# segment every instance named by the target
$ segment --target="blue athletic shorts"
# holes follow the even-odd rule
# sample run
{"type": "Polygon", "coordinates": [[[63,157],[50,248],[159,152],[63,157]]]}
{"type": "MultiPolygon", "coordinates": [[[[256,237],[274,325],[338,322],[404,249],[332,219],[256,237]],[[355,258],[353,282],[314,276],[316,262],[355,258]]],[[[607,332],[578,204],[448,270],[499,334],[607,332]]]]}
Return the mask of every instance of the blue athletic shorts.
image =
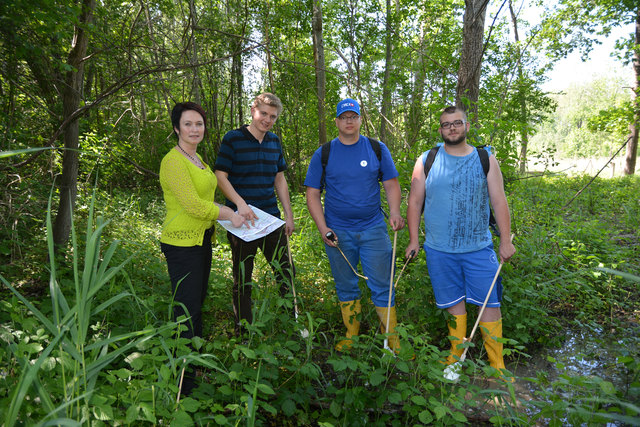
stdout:
{"type": "MultiPolygon", "coordinates": [[[[428,270],[435,296],[437,308],[446,308],[451,307],[464,300],[468,303],[482,306],[499,265],[497,256],[491,244],[485,248],[477,251],[465,253],[448,253],[435,250],[424,245],[428,270]]],[[[499,277],[492,291],[487,304],[488,307],[499,307],[502,296],[502,290],[501,277],[499,277]]]]}

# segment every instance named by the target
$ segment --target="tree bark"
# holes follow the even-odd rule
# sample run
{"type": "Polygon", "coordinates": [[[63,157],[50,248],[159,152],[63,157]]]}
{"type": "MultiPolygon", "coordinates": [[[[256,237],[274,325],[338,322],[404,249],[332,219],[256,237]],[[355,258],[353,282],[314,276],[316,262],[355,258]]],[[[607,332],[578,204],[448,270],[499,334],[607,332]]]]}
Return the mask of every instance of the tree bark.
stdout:
{"type": "Polygon", "coordinates": [[[391,0],[386,0],[386,41],[385,64],[385,69],[383,81],[382,83],[383,87],[381,111],[380,130],[380,134],[379,136],[382,141],[388,142],[387,129],[387,123],[391,114],[391,84],[390,79],[393,66],[392,59],[392,25],[391,0]]]}
{"type": "Polygon", "coordinates": [[[192,91],[193,101],[202,106],[201,87],[201,82],[199,74],[199,69],[196,65],[198,62],[198,46],[196,42],[197,12],[194,0],[189,0],[189,20],[191,33],[190,42],[191,52],[190,61],[193,67],[191,71],[193,72],[192,87],[192,91]]]}
{"type": "Polygon", "coordinates": [[[513,8],[512,0],[509,0],[509,9],[513,26],[518,58],[517,68],[518,76],[518,94],[521,117],[521,121],[523,124],[520,129],[521,139],[521,143],[519,161],[519,170],[522,175],[526,172],[527,156],[529,136],[526,125],[528,121],[528,117],[526,105],[526,100],[523,91],[524,78],[521,59],[522,57],[522,52],[520,51],[519,36],[517,18],[513,8]]]}
{"type": "Polygon", "coordinates": [[[417,140],[422,126],[423,108],[423,101],[426,78],[425,63],[425,55],[423,54],[426,44],[426,34],[428,24],[424,23],[421,31],[420,48],[416,59],[417,63],[414,78],[414,82],[409,111],[407,131],[407,136],[406,140],[409,147],[413,146],[417,140]]]}
{"type": "Polygon", "coordinates": [[[477,102],[479,95],[479,89],[480,75],[483,52],[483,45],[484,25],[488,0],[465,0],[465,10],[463,18],[463,42],[458,75],[458,80],[456,92],[456,105],[464,110],[468,113],[470,120],[477,121],[477,102]]]}
{"type": "Polygon", "coordinates": [[[315,71],[317,98],[318,130],[318,145],[324,144],[327,140],[325,105],[326,97],[326,82],[325,61],[324,46],[322,30],[323,19],[322,16],[322,0],[313,0],[313,10],[312,27],[315,71]]]}
{"type": "Polygon", "coordinates": [[[624,173],[626,175],[633,175],[635,172],[638,148],[638,143],[640,128],[640,53],[639,49],[640,43],[640,7],[639,7],[636,14],[635,39],[635,45],[636,47],[633,60],[633,65],[635,77],[635,86],[634,90],[635,94],[634,103],[634,121],[630,127],[631,138],[627,146],[624,173]]]}
{"type": "MultiPolygon", "coordinates": [[[[60,183],[60,197],[59,206],[53,228],[53,239],[57,248],[61,248],[68,241],[71,229],[71,217],[75,203],[77,191],[79,132],[79,120],[76,118],[69,123],[63,134],[65,151],[63,155],[62,172],[60,183]]],[[[92,22],[95,5],[95,0],[82,0],[82,11],[79,21],[74,30],[74,36],[68,58],[67,63],[72,68],[66,73],[64,90],[62,91],[63,109],[63,118],[69,117],[75,112],[79,105],[81,96],[84,68],[84,58],[86,54],[88,45],[88,35],[85,29],[92,22]]]]}

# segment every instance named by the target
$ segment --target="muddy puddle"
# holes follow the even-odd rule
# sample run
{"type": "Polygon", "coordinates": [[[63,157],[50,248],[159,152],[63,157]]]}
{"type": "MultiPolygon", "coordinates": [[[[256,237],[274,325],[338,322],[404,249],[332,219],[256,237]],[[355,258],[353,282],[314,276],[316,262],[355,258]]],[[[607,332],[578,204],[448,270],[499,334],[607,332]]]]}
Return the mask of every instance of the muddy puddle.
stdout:
{"type": "MultiPolygon", "coordinates": [[[[513,370],[518,378],[515,387],[522,410],[533,416],[546,401],[550,405],[559,398],[566,402],[573,402],[592,392],[610,389],[611,393],[617,392],[627,395],[632,381],[631,374],[625,365],[619,362],[619,357],[628,356],[638,359],[640,355],[640,325],[631,323],[627,328],[620,328],[614,333],[601,328],[575,327],[566,330],[564,340],[558,348],[546,348],[527,359],[525,363],[517,363],[509,367],[513,370]],[[533,401],[537,401],[537,405],[529,405],[533,401]]],[[[614,426],[628,425],[614,421],[605,425],[614,426]]],[[[546,424],[543,417],[541,426],[546,424]]]]}

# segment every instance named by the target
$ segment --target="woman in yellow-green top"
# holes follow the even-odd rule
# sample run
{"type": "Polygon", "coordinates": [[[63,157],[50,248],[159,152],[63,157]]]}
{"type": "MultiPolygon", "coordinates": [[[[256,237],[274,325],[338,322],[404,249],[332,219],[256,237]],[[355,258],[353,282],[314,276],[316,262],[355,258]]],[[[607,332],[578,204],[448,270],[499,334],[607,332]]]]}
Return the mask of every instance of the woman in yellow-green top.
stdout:
{"type": "MultiPolygon", "coordinates": [[[[161,163],[160,172],[160,181],[164,195],[167,213],[162,229],[161,248],[166,258],[174,299],[173,312],[174,320],[184,314],[191,317],[181,335],[186,338],[202,335],[202,305],[206,296],[212,260],[212,241],[215,219],[230,220],[236,228],[246,223],[245,219],[229,208],[214,202],[214,195],[217,184],[215,174],[196,152],[198,144],[202,141],[206,130],[206,113],[200,105],[190,102],[176,104],[171,113],[172,125],[178,140],[177,145],[166,154],[161,163]]],[[[193,369],[187,369],[182,384],[182,394],[190,394],[195,384],[195,373],[193,369]]]]}

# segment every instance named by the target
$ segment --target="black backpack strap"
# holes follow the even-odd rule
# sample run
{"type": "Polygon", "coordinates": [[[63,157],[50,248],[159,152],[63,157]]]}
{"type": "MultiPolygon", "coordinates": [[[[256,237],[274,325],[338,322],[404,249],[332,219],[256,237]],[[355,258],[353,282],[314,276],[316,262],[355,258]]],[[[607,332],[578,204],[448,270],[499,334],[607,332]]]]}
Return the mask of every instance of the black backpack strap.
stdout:
{"type": "Polygon", "coordinates": [[[322,192],[324,188],[325,184],[326,168],[328,161],[331,146],[331,142],[327,142],[321,146],[321,160],[322,170],[320,182],[320,192],[322,192]]]}
{"type": "Polygon", "coordinates": [[[423,163],[423,168],[424,174],[426,179],[435,159],[437,153],[440,147],[438,146],[431,149],[424,158],[423,163]]]}
{"type": "Polygon", "coordinates": [[[377,158],[379,162],[379,170],[378,179],[381,183],[382,181],[381,158],[382,157],[380,143],[378,140],[368,137],[367,138],[370,143],[371,147],[375,153],[377,158]]]}
{"type": "MultiPolygon", "coordinates": [[[[489,176],[488,175],[490,168],[489,155],[488,151],[485,149],[486,145],[482,145],[477,147],[476,147],[485,176],[489,176]]],[[[492,208],[490,208],[489,221],[489,225],[492,230],[496,236],[500,237],[500,235],[492,208]]]]}
{"type": "Polygon", "coordinates": [[[485,149],[486,145],[482,145],[477,147],[476,147],[485,176],[487,176],[490,168],[489,155],[488,151],[485,149]]]}

